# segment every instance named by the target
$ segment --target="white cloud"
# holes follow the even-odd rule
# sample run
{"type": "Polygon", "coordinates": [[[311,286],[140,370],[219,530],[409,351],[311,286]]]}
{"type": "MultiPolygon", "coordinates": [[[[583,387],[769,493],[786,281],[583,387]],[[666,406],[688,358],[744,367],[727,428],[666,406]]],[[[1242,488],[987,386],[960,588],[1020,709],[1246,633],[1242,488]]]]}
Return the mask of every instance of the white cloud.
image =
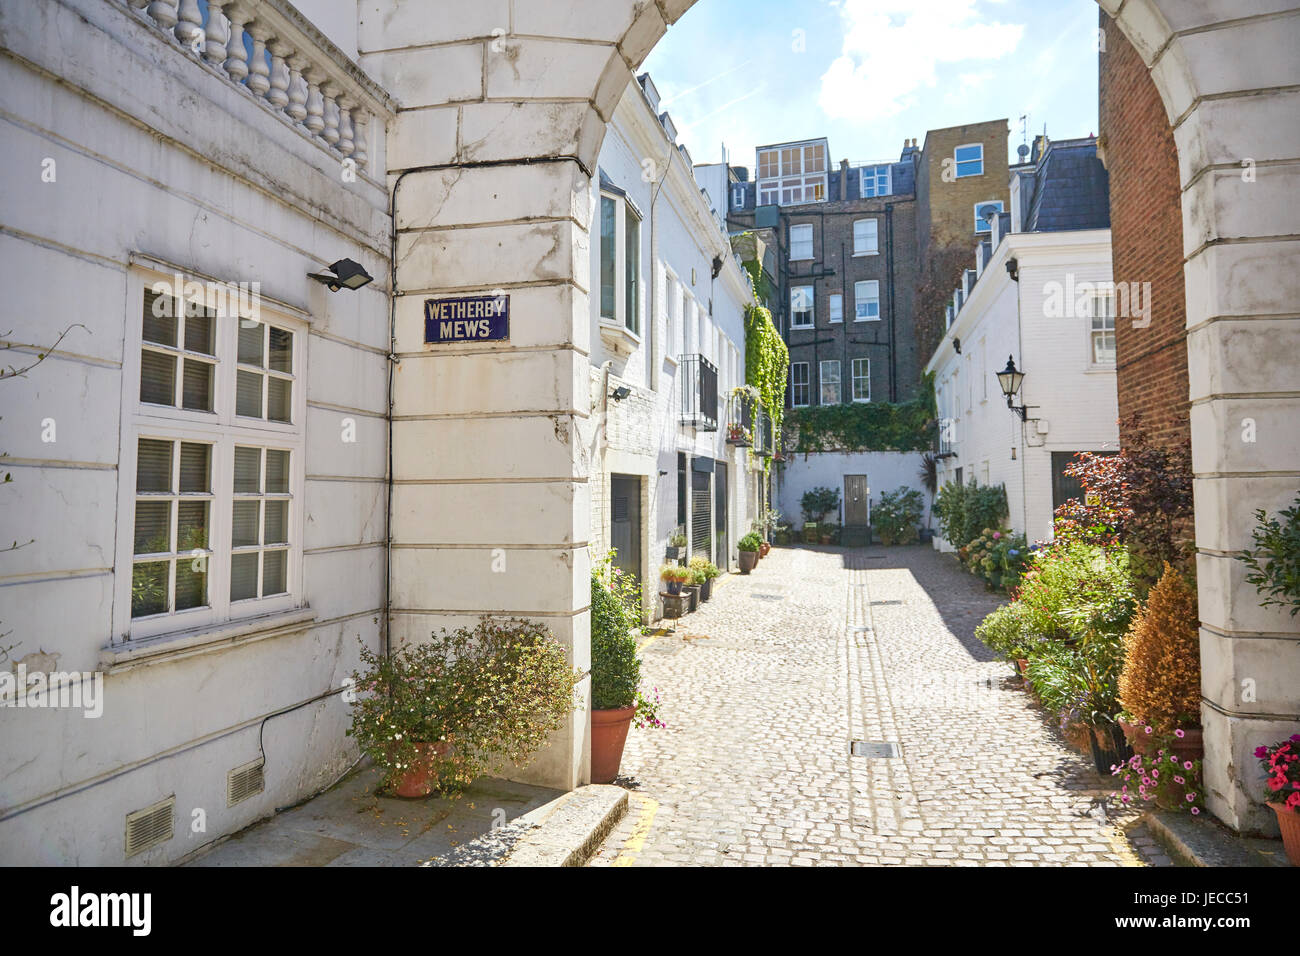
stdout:
{"type": "MultiPolygon", "coordinates": [[[[977,0],[842,0],[841,13],[845,31],[841,55],[833,61],[821,79],[820,106],[831,119],[876,120],[894,116],[914,104],[917,90],[938,86],[940,65],[997,60],[1016,50],[1025,25],[986,21],[977,0]]],[[[980,74],[966,71],[957,82],[980,74]]]]}

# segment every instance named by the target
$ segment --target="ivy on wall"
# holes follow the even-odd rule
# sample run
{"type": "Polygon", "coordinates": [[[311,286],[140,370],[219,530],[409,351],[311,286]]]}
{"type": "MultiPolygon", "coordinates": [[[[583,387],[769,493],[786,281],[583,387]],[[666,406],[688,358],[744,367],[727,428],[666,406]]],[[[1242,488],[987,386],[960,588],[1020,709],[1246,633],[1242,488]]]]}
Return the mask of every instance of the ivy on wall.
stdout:
{"type": "Polygon", "coordinates": [[[744,315],[746,352],[746,382],[758,389],[760,403],[772,420],[774,437],[781,434],[789,356],[789,351],[773,322],[770,311],[763,306],[746,306],[744,315]]]}
{"type": "Polygon", "coordinates": [[[937,418],[932,375],[923,377],[920,394],[904,403],[853,403],[795,408],[790,410],[784,437],[784,447],[796,453],[882,451],[926,451],[932,449],[937,438],[937,418]]]}

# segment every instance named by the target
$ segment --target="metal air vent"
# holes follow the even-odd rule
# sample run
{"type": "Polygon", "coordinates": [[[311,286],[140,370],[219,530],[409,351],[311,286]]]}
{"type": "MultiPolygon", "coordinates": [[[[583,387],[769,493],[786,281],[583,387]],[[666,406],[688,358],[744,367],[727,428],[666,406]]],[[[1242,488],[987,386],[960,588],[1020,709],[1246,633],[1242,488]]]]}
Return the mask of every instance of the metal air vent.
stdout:
{"type": "Polygon", "coordinates": [[[126,817],[125,845],[128,858],[170,841],[174,835],[174,817],[175,797],[173,795],[149,807],[130,813],[126,817]]]}
{"type": "Polygon", "coordinates": [[[233,806],[252,796],[264,792],[264,761],[260,758],[230,770],[227,777],[227,807],[233,806]]]}

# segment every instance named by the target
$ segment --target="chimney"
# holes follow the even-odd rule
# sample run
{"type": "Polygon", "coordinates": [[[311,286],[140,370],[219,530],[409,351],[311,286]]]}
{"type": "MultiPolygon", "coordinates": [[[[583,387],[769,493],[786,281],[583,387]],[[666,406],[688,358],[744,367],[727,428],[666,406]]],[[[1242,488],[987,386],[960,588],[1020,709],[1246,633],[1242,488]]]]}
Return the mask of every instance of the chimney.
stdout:
{"type": "Polygon", "coordinates": [[[847,186],[849,167],[849,161],[843,158],[840,163],[839,194],[838,198],[841,202],[847,199],[847,186]]]}

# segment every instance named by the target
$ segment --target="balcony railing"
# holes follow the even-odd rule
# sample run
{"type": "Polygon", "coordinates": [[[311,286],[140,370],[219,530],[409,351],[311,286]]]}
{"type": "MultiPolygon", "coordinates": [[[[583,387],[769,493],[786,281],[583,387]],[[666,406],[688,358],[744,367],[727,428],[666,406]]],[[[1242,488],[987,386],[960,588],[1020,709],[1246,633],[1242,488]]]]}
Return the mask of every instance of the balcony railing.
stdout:
{"type": "Polygon", "coordinates": [[[750,447],[755,441],[754,413],[757,403],[752,395],[740,389],[734,389],[728,399],[727,412],[727,443],[739,447],[750,447]]]}
{"type": "Polygon", "coordinates": [[[760,406],[758,413],[758,418],[755,430],[755,442],[754,449],[755,453],[763,457],[772,457],[774,453],[774,436],[773,421],[770,415],[760,406]]]}
{"type": "Polygon", "coordinates": [[[680,356],[682,391],[682,411],[681,424],[703,431],[716,431],[718,426],[717,368],[706,358],[698,353],[680,356]]]}
{"type": "Polygon", "coordinates": [[[204,8],[197,0],[117,0],[176,45],[177,51],[246,92],[256,102],[343,161],[351,161],[359,171],[368,168],[371,119],[388,108],[387,95],[292,6],[279,0],[209,0],[204,8]]]}

